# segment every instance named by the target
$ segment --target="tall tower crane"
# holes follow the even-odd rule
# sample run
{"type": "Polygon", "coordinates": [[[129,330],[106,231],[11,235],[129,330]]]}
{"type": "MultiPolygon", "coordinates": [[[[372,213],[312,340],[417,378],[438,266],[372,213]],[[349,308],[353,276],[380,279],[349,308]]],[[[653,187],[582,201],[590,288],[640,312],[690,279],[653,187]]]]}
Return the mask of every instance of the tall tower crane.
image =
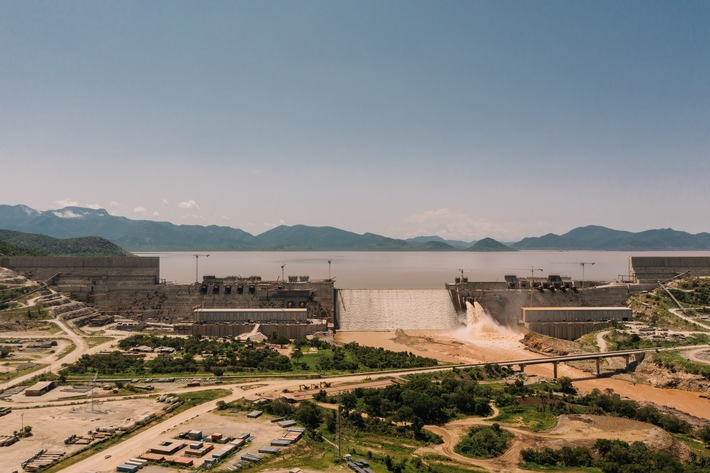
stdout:
{"type": "Polygon", "coordinates": [[[211,255],[207,254],[195,254],[191,255],[195,258],[195,283],[199,283],[198,276],[198,267],[199,257],[208,257],[211,255]]]}
{"type": "Polygon", "coordinates": [[[582,278],[581,287],[584,288],[585,278],[585,266],[588,265],[593,265],[596,263],[594,262],[578,262],[570,264],[579,264],[582,268],[582,278]]]}

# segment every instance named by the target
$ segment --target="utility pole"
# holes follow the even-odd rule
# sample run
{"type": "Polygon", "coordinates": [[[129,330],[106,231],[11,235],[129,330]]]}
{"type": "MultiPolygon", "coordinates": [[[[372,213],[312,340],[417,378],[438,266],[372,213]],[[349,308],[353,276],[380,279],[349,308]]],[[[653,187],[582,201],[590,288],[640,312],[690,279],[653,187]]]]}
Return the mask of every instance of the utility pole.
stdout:
{"type": "Polygon", "coordinates": [[[332,260],[328,259],[330,260],[327,260],[328,264],[328,278],[330,281],[331,277],[331,266],[332,260]]]}
{"type": "Polygon", "coordinates": [[[338,457],[339,462],[342,458],[342,433],[341,416],[340,412],[341,408],[341,393],[338,394],[337,415],[336,425],[337,433],[338,457]]]}
{"type": "Polygon", "coordinates": [[[199,257],[203,256],[204,257],[208,257],[211,255],[207,254],[193,254],[193,256],[195,259],[195,283],[197,283],[199,282],[198,277],[198,267],[199,257]]]}

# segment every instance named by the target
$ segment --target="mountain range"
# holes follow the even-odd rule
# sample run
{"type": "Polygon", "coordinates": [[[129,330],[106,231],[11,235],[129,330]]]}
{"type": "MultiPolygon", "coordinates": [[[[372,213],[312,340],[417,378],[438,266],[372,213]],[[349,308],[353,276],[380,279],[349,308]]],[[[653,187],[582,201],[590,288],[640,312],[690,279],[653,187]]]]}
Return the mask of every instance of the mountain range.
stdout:
{"type": "Polygon", "coordinates": [[[102,237],[131,251],[239,251],[243,250],[366,251],[505,251],[528,250],[616,250],[620,251],[683,250],[710,250],[710,233],[693,234],[669,229],[649,230],[637,233],[616,230],[594,225],[576,228],[562,235],[551,234],[527,238],[515,243],[503,244],[491,238],[470,242],[444,239],[438,236],[422,236],[403,240],[370,233],[359,234],[328,226],[316,227],[303,225],[279,226],[256,236],[242,230],[223,226],[177,225],[172,223],[130,219],[111,215],[105,210],[76,207],[67,207],[57,210],[39,211],[23,205],[0,205],[0,229],[40,234],[62,239],[92,236],[102,237]]]}
{"type": "Polygon", "coordinates": [[[62,239],[55,238],[40,234],[34,234],[0,229],[0,256],[131,256],[131,253],[104,238],[93,236],[62,239]]]}

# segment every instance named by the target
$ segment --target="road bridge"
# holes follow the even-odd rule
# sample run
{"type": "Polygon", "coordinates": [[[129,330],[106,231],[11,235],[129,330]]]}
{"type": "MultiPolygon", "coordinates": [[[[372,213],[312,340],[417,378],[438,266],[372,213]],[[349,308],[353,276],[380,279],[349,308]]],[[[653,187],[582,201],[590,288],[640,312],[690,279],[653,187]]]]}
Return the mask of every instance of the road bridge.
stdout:
{"type": "MultiPolygon", "coordinates": [[[[628,350],[623,350],[599,353],[576,354],[560,356],[496,362],[494,364],[507,367],[519,366],[520,370],[524,372],[526,365],[545,364],[549,363],[553,365],[553,376],[556,380],[558,371],[558,364],[572,361],[591,360],[596,360],[596,375],[600,375],[600,360],[604,358],[621,357],[625,359],[626,363],[626,368],[628,368],[632,356],[637,360],[642,360],[645,355],[652,352],[693,350],[701,348],[708,348],[708,345],[695,345],[689,346],[663,348],[652,348],[628,350]]],[[[477,363],[473,364],[457,365],[457,367],[472,367],[483,366],[487,363],[477,363]]]]}

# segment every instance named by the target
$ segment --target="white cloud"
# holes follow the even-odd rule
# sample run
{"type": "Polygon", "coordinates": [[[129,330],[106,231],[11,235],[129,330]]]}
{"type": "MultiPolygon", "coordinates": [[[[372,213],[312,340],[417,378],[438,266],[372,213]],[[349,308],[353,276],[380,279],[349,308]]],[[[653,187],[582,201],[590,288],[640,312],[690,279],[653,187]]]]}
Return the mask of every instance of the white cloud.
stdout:
{"type": "Polygon", "coordinates": [[[84,216],[80,214],[78,214],[70,210],[66,210],[64,211],[56,211],[52,212],[54,215],[60,218],[74,219],[75,218],[81,218],[84,216]]]}
{"type": "Polygon", "coordinates": [[[116,207],[120,207],[121,205],[121,204],[115,201],[111,201],[110,204],[111,206],[116,207]]]}
{"type": "Polygon", "coordinates": [[[220,217],[224,220],[231,220],[232,218],[232,217],[224,215],[223,215],[220,217]]]}
{"type": "Polygon", "coordinates": [[[515,223],[495,221],[482,217],[476,217],[466,214],[453,212],[446,208],[434,210],[429,210],[403,218],[402,223],[393,225],[391,229],[391,234],[406,238],[435,235],[447,239],[469,241],[477,240],[487,237],[505,241],[515,241],[527,235],[530,231],[529,225],[525,226],[515,223]]]}
{"type": "Polygon", "coordinates": [[[169,205],[169,201],[166,199],[162,199],[161,203],[162,203],[163,206],[167,206],[169,205]]]}
{"type": "Polygon", "coordinates": [[[145,215],[147,214],[147,210],[143,207],[137,207],[133,209],[133,211],[134,213],[140,215],[145,215]]]}
{"type": "Polygon", "coordinates": [[[89,208],[95,210],[97,210],[101,209],[101,205],[99,204],[84,204],[84,207],[89,208]]]}
{"type": "Polygon", "coordinates": [[[193,200],[189,200],[185,202],[179,202],[177,205],[178,208],[187,209],[195,209],[200,210],[200,208],[198,204],[193,200]]]}
{"type": "Polygon", "coordinates": [[[430,210],[417,214],[406,217],[404,220],[407,223],[422,223],[434,219],[439,219],[448,216],[450,213],[449,209],[445,208],[442,208],[437,210],[430,210]]]}
{"type": "Polygon", "coordinates": [[[154,211],[152,215],[155,219],[156,218],[160,217],[160,213],[158,211],[154,211]]]}
{"type": "Polygon", "coordinates": [[[72,207],[77,206],[79,205],[78,201],[76,201],[68,199],[64,199],[60,200],[57,200],[53,202],[55,204],[60,206],[61,207],[72,207]]]}

